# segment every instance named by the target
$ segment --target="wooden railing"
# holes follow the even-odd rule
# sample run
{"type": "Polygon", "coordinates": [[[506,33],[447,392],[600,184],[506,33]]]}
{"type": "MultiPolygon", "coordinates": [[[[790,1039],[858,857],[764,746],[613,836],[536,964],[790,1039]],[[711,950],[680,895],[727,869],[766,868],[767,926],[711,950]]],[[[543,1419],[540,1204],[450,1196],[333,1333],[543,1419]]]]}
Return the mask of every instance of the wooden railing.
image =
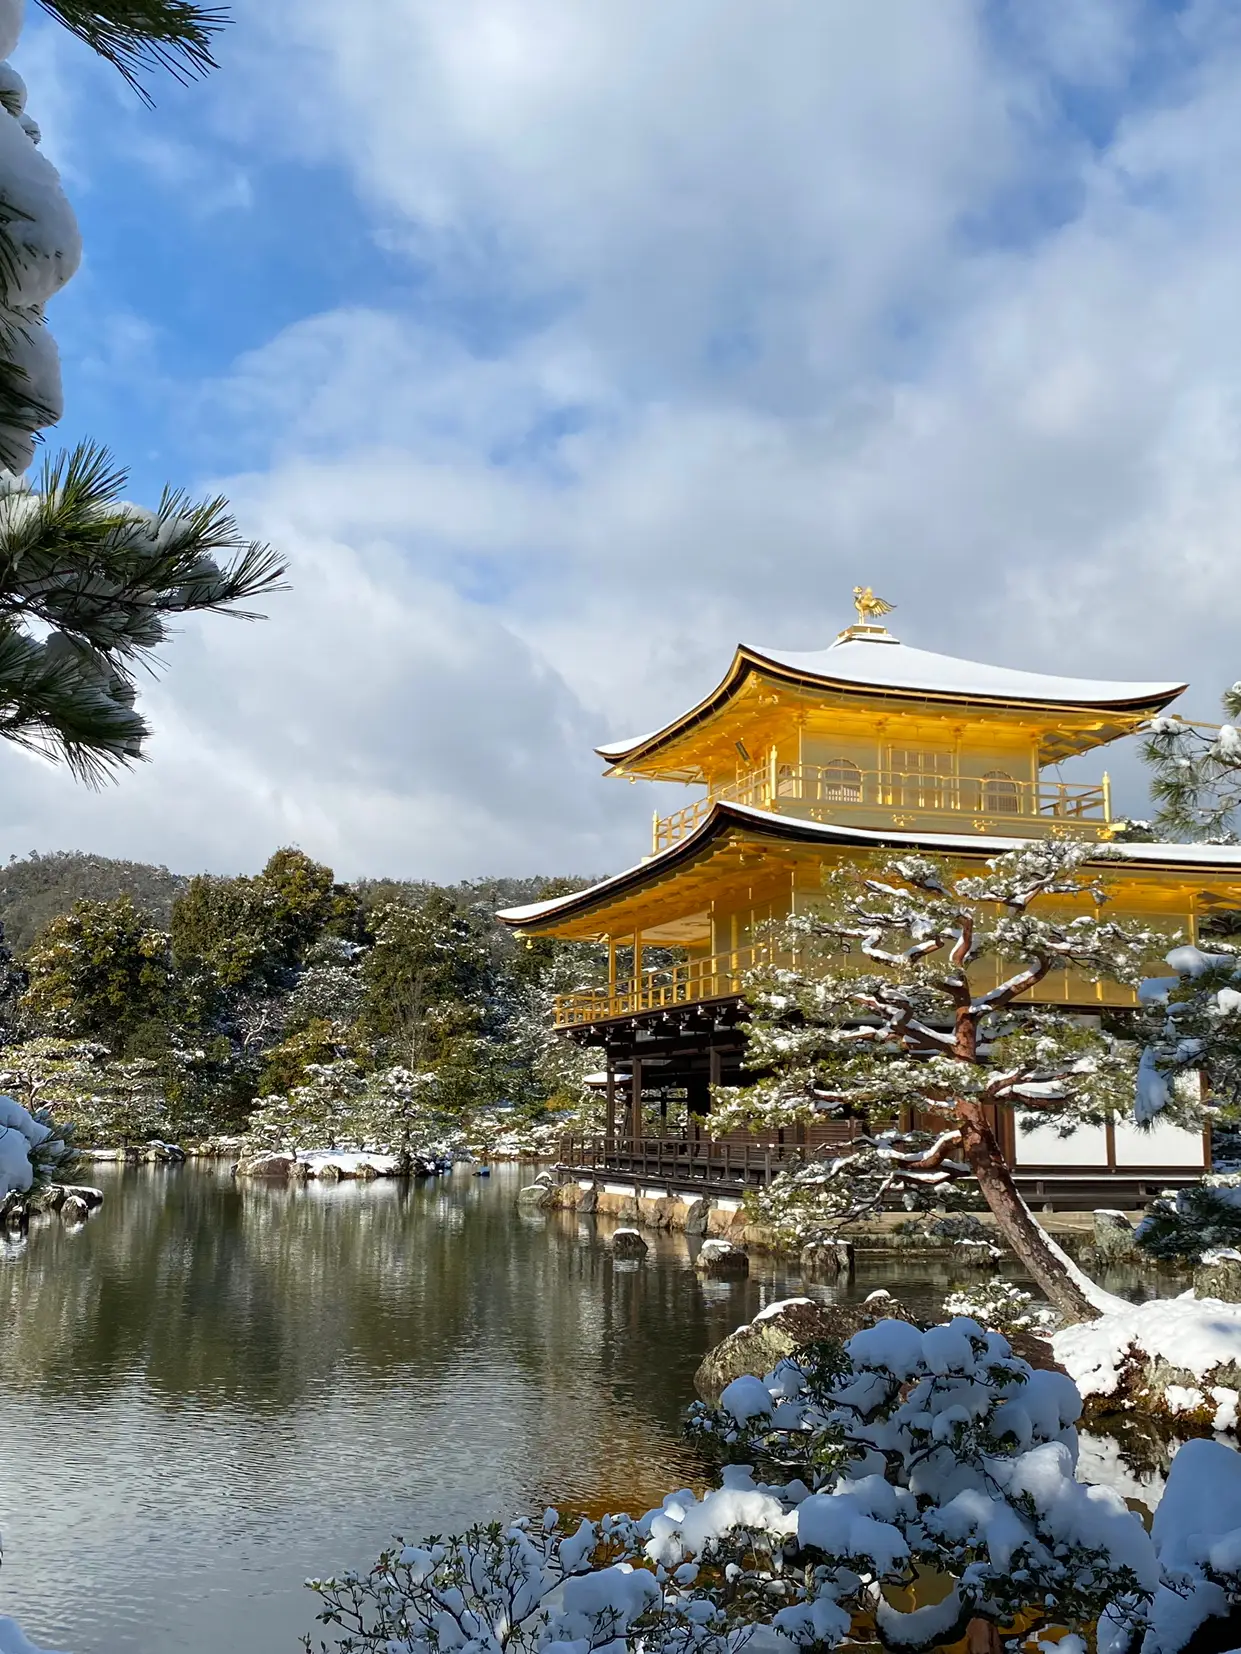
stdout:
{"type": "Polygon", "coordinates": [[[756,769],[667,816],[654,818],[651,852],[656,853],[681,841],[701,824],[717,799],[824,821],[860,810],[969,817],[974,830],[1003,832],[1005,824],[1024,834],[1037,824],[1104,827],[1111,819],[1109,778],[1093,785],[873,769],[844,770],[838,765],[786,765],[756,769]]]}
{"type": "Polygon", "coordinates": [[[700,1183],[746,1185],[767,1183],[775,1172],[825,1153],[823,1147],[711,1139],[704,1135],[697,1138],[644,1137],[635,1144],[632,1139],[570,1136],[561,1140],[560,1157],[562,1164],[575,1170],[610,1171],[664,1183],[700,1183]]]}
{"type": "Polygon", "coordinates": [[[632,977],[619,979],[607,989],[584,990],[556,996],[554,1016],[557,1028],[590,1023],[602,1017],[629,1015],[739,994],[745,977],[754,967],[771,962],[777,957],[770,946],[759,944],[690,960],[632,977]]]}
{"type": "MultiPolygon", "coordinates": [[[[749,972],[766,964],[795,966],[795,955],[777,950],[772,942],[748,945],[620,979],[607,988],[585,989],[555,997],[554,1026],[562,1028],[586,1025],[613,1018],[659,1011],[692,1003],[732,997],[743,993],[749,972]]],[[[1096,1006],[1130,1007],[1137,1003],[1133,990],[1115,982],[1097,981],[1072,970],[1060,969],[1046,976],[1030,998],[1039,1002],[1086,1008],[1096,1006]]],[[[1000,983],[1002,960],[985,957],[970,969],[974,992],[986,992],[1000,983]]],[[[872,972],[877,968],[860,953],[843,953],[830,960],[830,968],[839,973],[872,972]]],[[[1153,962],[1153,975],[1163,967],[1153,962]]]]}

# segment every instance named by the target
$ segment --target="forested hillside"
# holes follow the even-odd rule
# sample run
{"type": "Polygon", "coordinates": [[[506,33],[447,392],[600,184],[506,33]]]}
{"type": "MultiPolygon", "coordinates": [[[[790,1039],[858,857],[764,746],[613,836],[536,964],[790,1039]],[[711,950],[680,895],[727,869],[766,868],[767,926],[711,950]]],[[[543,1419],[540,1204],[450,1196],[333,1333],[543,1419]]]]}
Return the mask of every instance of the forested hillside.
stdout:
{"type": "Polygon", "coordinates": [[[17,952],[24,951],[47,924],[82,899],[109,901],[127,894],[157,925],[168,928],[173,901],[186,889],[190,880],[161,866],[109,858],[78,851],[34,852],[22,859],[12,858],[0,871],[0,923],[10,946],[17,952]]]}
{"type": "Polygon", "coordinates": [[[281,849],[257,875],[183,877],[159,868],[79,854],[36,856],[9,864],[0,886],[10,957],[0,957],[0,1089],[74,1121],[80,1143],[101,1144],[248,1131],[261,1143],[327,1147],[361,1138],[373,1144],[486,1137],[486,1121],[497,1113],[531,1122],[578,1099],[584,1058],[550,1035],[553,994],[598,978],[602,963],[588,946],[521,945],[493,918],[497,909],[585,883],[569,879],[488,879],[454,885],[375,879],[346,885],[297,849],[281,849]]]}

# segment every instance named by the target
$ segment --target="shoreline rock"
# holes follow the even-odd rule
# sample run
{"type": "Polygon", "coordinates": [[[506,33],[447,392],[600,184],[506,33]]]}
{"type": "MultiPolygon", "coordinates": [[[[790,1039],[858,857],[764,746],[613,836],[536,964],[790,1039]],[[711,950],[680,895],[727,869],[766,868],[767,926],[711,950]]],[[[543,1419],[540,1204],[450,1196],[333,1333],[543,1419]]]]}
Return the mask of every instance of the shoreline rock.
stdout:
{"type": "Polygon", "coordinates": [[[724,1277],[737,1277],[749,1275],[749,1257],[745,1250],[731,1241],[721,1238],[709,1238],[704,1241],[695,1260],[695,1269],[702,1274],[724,1277]]]}
{"type": "Polygon", "coordinates": [[[702,1400],[717,1406],[722,1391],[733,1379],[745,1375],[762,1377],[806,1344],[825,1341],[843,1344],[857,1332],[881,1319],[901,1319],[920,1325],[895,1299],[885,1294],[861,1304],[829,1305],[802,1296],[770,1304],[749,1322],[732,1331],[704,1357],[694,1375],[694,1389],[702,1400]]]}

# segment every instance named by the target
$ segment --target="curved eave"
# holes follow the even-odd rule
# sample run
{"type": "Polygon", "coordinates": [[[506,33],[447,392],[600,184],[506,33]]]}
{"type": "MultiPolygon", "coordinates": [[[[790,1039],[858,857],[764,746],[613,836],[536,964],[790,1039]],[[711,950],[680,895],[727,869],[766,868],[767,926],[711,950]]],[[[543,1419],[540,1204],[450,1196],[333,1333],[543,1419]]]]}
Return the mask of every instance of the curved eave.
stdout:
{"type": "MultiPolygon", "coordinates": [[[[734,828],[743,828],[749,837],[787,844],[830,846],[863,850],[921,850],[927,853],[987,857],[1030,846],[1038,840],[969,834],[890,832],[811,822],[727,801],[717,801],[698,828],[679,843],[587,889],[545,902],[501,911],[495,917],[522,934],[538,935],[567,920],[577,920],[629,893],[661,881],[697,860],[715,841],[734,828]]],[[[1147,870],[1229,874],[1241,878],[1241,847],[1183,844],[1118,842],[1105,844],[1091,861],[1114,869],[1118,859],[1147,870]]]]}
{"type": "Polygon", "coordinates": [[[737,692],[751,671],[790,685],[872,698],[877,696],[927,704],[1018,710],[1054,716],[1071,712],[1121,715],[1137,722],[1158,713],[1185,691],[1187,684],[1162,685],[1153,695],[1075,701],[946,690],[941,688],[869,683],[854,679],[801,671],[742,644],[736,651],[726,676],[705,698],[664,728],[626,743],[606,743],[593,749],[616,773],[630,771],[635,763],[649,758],[721,709],[737,692]]]}

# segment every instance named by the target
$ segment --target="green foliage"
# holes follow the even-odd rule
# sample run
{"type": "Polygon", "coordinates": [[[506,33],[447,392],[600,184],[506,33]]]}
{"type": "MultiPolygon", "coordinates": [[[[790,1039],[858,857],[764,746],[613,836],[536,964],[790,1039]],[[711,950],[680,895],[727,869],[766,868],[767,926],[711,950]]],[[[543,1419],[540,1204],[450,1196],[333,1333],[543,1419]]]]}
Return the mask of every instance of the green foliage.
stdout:
{"type": "Polygon", "coordinates": [[[475,927],[445,892],[433,892],[417,907],[388,902],[371,917],[374,941],[361,966],[364,994],[360,1023],[370,1037],[405,1049],[414,1067],[434,1058],[457,1031],[475,1024],[481,1015],[481,995],[486,984],[489,960],[486,948],[475,927]]]}
{"type": "MultiPolygon", "coordinates": [[[[492,902],[539,894],[540,884],[499,881],[445,888],[422,884],[338,885],[330,869],[295,849],[280,849],[255,876],[154,880],[167,901],[171,942],[128,896],[69,903],[66,887],[131,878],[133,867],[79,856],[38,858],[14,866],[18,910],[28,915],[41,905],[53,915],[30,949],[31,987],[17,1003],[18,1032],[58,1039],[59,1100],[78,1099],[89,1141],[140,1140],[144,1134],[196,1137],[244,1129],[259,1099],[255,1130],[266,1145],[285,1124],[318,1139],[371,1126],[389,1137],[412,1099],[435,1116],[436,1132],[467,1132],[480,1142],[533,1130],[549,1113],[579,1104],[587,1055],[552,1036],[550,1010],[553,993],[596,979],[601,965],[596,949],[543,949],[531,959],[494,920],[492,902]],[[408,1075],[402,1085],[373,1076],[408,1075]],[[517,1105],[498,1118],[496,1105],[517,1105]]],[[[47,1067],[46,1045],[28,1037],[13,1056],[30,1051],[47,1067]]]]}
{"type": "Polygon", "coordinates": [[[301,1084],[266,1098],[252,1114],[244,1152],[275,1150],[302,1154],[325,1150],[366,1149],[393,1154],[408,1163],[448,1153],[461,1144],[456,1101],[438,1074],[414,1074],[400,1067],[367,1073],[352,1058],[336,1058],[323,1064],[307,1064],[301,1084]]]}
{"type": "Polygon", "coordinates": [[[1151,795],[1158,808],[1153,827],[1170,837],[1207,842],[1236,842],[1237,811],[1241,804],[1241,738],[1234,724],[1241,715],[1241,682],[1226,690],[1221,700],[1227,722],[1218,729],[1190,724],[1174,716],[1156,718],[1148,726],[1141,754],[1152,770],[1151,795]]]}
{"type": "Polygon", "coordinates": [[[21,1005],[23,1019],[35,1033],[99,1040],[114,1053],[121,1053],[150,1023],[166,1021],[170,1007],[169,948],[167,934],[153,929],[127,895],[110,902],[80,901],[48,925],[26,957],[30,983],[21,1005]]]}
{"type": "Polygon", "coordinates": [[[1163,1260],[1200,1261],[1205,1253],[1220,1249],[1241,1249],[1241,1174],[1220,1174],[1210,1176],[1171,1195],[1160,1196],[1149,1208],[1137,1230],[1137,1244],[1150,1255],[1163,1260]]]}
{"type": "Polygon", "coordinates": [[[115,1061],[106,1045],[90,1041],[41,1038],[0,1049],[0,1093],[12,1096],[30,1110],[47,1110],[54,1120],[71,1125],[76,1142],[93,1147],[117,1147],[173,1135],[175,1124],[167,1094],[166,1074],[159,1065],[147,1059],[115,1061]]]}
{"type": "Polygon", "coordinates": [[[308,950],[330,926],[346,929],[357,927],[357,904],[347,891],[335,884],[332,870],[295,849],[286,847],[275,852],[259,875],[230,878],[208,875],[197,875],[174,904],[170,923],[173,954],[177,969],[197,978],[210,996],[225,991],[276,986],[302,962],[308,950]]]}
{"type": "Polygon", "coordinates": [[[258,1096],[263,1097],[287,1092],[305,1083],[309,1067],[329,1064],[347,1054],[337,1023],[323,1019],[315,1019],[266,1052],[258,1086],[258,1096]]]}

